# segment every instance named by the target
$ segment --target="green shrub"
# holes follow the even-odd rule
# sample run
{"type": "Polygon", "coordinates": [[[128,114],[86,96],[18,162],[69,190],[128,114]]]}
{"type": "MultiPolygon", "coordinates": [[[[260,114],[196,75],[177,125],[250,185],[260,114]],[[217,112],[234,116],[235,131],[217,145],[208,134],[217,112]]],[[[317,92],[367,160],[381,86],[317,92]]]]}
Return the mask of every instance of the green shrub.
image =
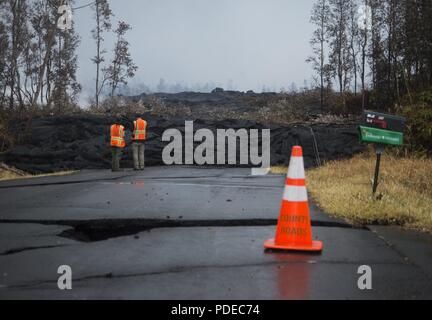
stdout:
{"type": "Polygon", "coordinates": [[[432,155],[432,89],[424,91],[412,97],[404,97],[403,106],[398,107],[398,113],[407,118],[406,145],[407,150],[411,152],[415,152],[427,155],[432,155]],[[409,98],[409,102],[405,101],[409,98]]]}
{"type": "Polygon", "coordinates": [[[9,130],[8,125],[8,121],[0,116],[0,153],[5,151],[9,149],[13,144],[13,138],[9,130]]]}

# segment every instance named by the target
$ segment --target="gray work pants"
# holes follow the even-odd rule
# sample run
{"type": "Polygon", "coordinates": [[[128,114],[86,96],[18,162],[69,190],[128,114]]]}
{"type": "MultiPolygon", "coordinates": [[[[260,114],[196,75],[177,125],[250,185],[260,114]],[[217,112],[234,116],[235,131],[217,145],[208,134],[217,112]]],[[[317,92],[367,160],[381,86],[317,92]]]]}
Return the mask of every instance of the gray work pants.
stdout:
{"type": "Polygon", "coordinates": [[[118,147],[112,147],[112,171],[118,171],[120,168],[120,161],[122,149],[118,147]]]}
{"type": "Polygon", "coordinates": [[[134,170],[144,170],[145,166],[145,156],[144,158],[145,151],[145,147],[144,142],[135,141],[132,145],[133,151],[134,170]]]}

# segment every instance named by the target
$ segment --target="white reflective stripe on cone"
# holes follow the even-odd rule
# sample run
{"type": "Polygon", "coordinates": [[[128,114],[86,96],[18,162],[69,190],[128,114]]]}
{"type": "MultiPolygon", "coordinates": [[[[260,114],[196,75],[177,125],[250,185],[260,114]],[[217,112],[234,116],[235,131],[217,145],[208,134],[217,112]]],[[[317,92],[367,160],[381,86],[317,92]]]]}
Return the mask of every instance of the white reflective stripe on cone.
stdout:
{"type": "Polygon", "coordinates": [[[305,179],[305,173],[303,157],[291,157],[288,173],[288,178],[295,179],[305,179]]]}
{"type": "Polygon", "coordinates": [[[307,190],[305,186],[286,186],[285,188],[284,195],[283,199],[286,201],[293,202],[307,202],[308,200],[307,190]]]}

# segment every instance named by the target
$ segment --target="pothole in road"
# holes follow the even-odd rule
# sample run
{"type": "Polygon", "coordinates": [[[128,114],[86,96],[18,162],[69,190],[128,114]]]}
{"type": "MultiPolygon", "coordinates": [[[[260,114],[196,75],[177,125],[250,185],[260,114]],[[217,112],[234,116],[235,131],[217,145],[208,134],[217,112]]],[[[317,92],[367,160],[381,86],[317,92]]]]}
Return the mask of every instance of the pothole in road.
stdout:
{"type": "MultiPolygon", "coordinates": [[[[11,220],[1,220],[0,224],[33,224],[65,226],[71,227],[57,235],[58,236],[86,243],[102,241],[114,238],[134,235],[139,238],[138,234],[144,232],[154,229],[165,228],[182,228],[205,227],[258,227],[271,226],[275,227],[277,224],[277,220],[271,219],[223,220],[173,220],[168,218],[163,220],[149,219],[121,219],[77,221],[69,220],[57,221],[11,220]]],[[[342,222],[322,221],[312,221],[312,226],[317,227],[339,228],[352,229],[367,229],[364,227],[359,227],[350,225],[342,222]]]]}
{"type": "Polygon", "coordinates": [[[213,227],[241,227],[264,226],[274,226],[278,222],[275,220],[260,220],[210,220],[206,221],[158,220],[132,220],[114,221],[110,220],[81,222],[73,225],[73,228],[62,232],[59,236],[83,242],[96,242],[119,237],[136,235],[139,233],[160,228],[172,228],[213,227]]]}
{"type": "MultiPolygon", "coordinates": [[[[137,239],[139,233],[160,228],[181,228],[204,227],[253,227],[276,226],[277,221],[269,219],[253,219],[251,220],[162,220],[114,220],[92,221],[80,222],[73,225],[73,228],[62,232],[59,236],[83,242],[94,242],[107,240],[113,238],[136,235],[137,239]]],[[[313,221],[311,226],[320,227],[325,227],[357,229],[365,229],[361,227],[356,227],[343,223],[335,222],[313,221]]]]}

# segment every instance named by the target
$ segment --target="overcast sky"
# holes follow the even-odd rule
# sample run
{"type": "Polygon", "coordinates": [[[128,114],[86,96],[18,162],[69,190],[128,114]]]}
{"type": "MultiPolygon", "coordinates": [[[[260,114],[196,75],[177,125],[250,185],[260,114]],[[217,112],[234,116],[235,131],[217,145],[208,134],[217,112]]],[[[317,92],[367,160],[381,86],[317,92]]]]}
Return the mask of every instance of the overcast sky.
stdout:
{"type": "MultiPolygon", "coordinates": [[[[260,92],[264,85],[278,90],[282,87],[289,88],[293,81],[301,87],[305,79],[309,81],[312,75],[311,67],[304,61],[311,52],[309,41],[314,28],[309,22],[313,0],[109,0],[115,16],[113,22],[124,20],[134,28],[128,33],[132,56],[139,68],[135,80],[131,83],[145,83],[154,87],[162,77],[169,83],[179,82],[188,85],[211,82],[227,87],[231,81],[235,88],[244,91],[251,89],[260,92]]],[[[93,10],[88,7],[74,12],[76,27],[82,39],[79,51],[79,80],[84,86],[84,94],[89,95],[93,87],[95,68],[90,59],[96,53],[90,31],[94,27],[93,10]]],[[[112,50],[113,39],[106,35],[106,48],[112,50]]],[[[87,4],[89,0],[76,0],[75,7],[87,4]]]]}

